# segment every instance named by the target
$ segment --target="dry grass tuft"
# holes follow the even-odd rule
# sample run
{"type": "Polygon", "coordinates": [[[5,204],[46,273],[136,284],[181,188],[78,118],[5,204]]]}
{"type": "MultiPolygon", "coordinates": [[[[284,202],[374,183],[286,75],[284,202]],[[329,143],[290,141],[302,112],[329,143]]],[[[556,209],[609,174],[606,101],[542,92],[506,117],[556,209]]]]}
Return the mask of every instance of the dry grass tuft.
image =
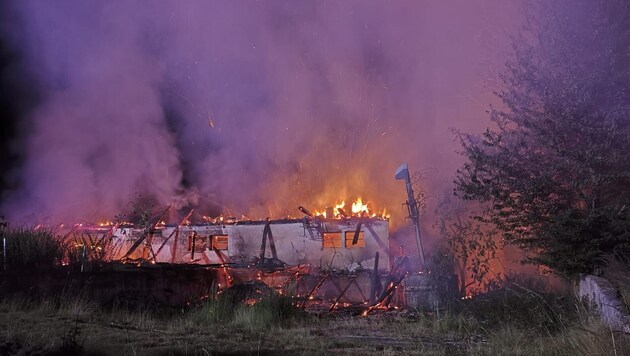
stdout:
{"type": "Polygon", "coordinates": [[[630,308],[630,261],[628,257],[622,256],[624,257],[609,257],[606,261],[606,266],[603,270],[603,277],[610,281],[618,290],[620,296],[628,311],[630,308]]]}

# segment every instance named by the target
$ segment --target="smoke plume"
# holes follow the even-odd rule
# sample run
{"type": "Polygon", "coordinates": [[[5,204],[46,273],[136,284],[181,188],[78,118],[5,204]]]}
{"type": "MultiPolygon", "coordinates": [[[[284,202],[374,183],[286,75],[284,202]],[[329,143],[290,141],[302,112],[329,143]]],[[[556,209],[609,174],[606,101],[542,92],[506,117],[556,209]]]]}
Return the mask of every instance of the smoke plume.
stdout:
{"type": "Polygon", "coordinates": [[[399,163],[408,162],[411,169],[426,170],[428,190],[449,185],[459,160],[450,127],[476,132],[489,124],[487,114],[498,71],[510,52],[509,36],[517,31],[521,18],[521,4],[497,0],[433,2],[319,1],[185,1],[17,1],[8,6],[15,21],[3,35],[26,59],[23,65],[36,78],[42,98],[25,122],[29,123],[20,138],[26,147],[24,164],[19,168],[20,186],[3,199],[2,212],[13,220],[32,218],[51,221],[92,221],[109,218],[125,210],[138,194],[150,196],[163,205],[195,206],[211,213],[221,212],[256,217],[297,215],[296,206],[303,205],[314,209],[360,196],[378,207],[393,209],[393,216],[402,215],[399,204],[405,200],[404,187],[392,177],[399,163]]]}

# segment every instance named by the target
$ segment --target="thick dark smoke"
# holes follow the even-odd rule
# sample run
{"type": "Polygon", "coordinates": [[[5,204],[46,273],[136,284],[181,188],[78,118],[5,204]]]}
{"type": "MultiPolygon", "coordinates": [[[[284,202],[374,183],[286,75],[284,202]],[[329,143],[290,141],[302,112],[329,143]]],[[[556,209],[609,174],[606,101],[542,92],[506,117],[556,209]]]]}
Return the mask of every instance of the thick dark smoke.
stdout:
{"type": "Polygon", "coordinates": [[[4,35],[26,60],[23,64],[41,85],[42,99],[28,120],[32,123],[22,138],[27,148],[19,188],[4,199],[3,212],[12,219],[34,218],[55,221],[107,219],[126,209],[137,194],[154,196],[161,204],[191,205],[215,212],[219,210],[259,217],[296,213],[295,206],[323,207],[337,200],[361,196],[400,215],[399,205],[404,199],[404,187],[393,179],[393,172],[399,163],[408,162],[411,168],[429,170],[431,189],[449,182],[459,159],[449,127],[476,132],[489,124],[485,113],[491,101],[497,73],[509,53],[509,36],[517,32],[521,21],[521,4],[497,0],[491,1],[408,2],[212,1],[15,1],[10,7],[17,22],[4,35]]]}

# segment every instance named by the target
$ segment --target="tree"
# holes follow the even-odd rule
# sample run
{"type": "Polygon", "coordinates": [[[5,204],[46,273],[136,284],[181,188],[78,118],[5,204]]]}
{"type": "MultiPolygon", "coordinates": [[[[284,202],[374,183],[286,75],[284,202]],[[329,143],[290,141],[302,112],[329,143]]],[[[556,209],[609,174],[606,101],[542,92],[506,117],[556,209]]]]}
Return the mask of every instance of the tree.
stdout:
{"type": "Polygon", "coordinates": [[[504,86],[497,94],[504,108],[491,108],[490,115],[496,126],[479,135],[459,133],[466,162],[456,175],[456,194],[466,199],[480,201],[492,206],[487,221],[496,225],[506,240],[534,252],[528,261],[545,265],[567,276],[582,272],[590,272],[600,264],[607,253],[630,253],[630,5],[623,0],[603,0],[565,3],[551,2],[534,17],[526,31],[515,42],[515,59],[509,62],[502,78],[504,86]]]}
{"type": "Polygon", "coordinates": [[[484,213],[476,213],[471,205],[452,197],[446,197],[440,201],[436,212],[437,222],[443,244],[438,250],[437,255],[432,256],[435,264],[452,264],[458,276],[459,282],[458,289],[461,296],[468,295],[467,290],[474,285],[481,285],[491,270],[490,264],[495,258],[497,246],[494,228],[489,224],[485,224],[479,218],[475,218],[475,214],[483,217],[484,213]]]}

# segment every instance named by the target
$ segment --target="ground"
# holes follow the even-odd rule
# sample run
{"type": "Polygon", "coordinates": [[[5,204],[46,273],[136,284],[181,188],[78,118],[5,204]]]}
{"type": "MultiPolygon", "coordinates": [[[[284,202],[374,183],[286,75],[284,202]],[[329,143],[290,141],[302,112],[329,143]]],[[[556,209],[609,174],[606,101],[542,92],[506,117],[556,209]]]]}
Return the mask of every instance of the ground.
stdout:
{"type": "Polygon", "coordinates": [[[322,353],[365,354],[401,353],[410,354],[463,354],[471,345],[482,339],[475,340],[458,333],[435,333],[418,319],[418,315],[406,316],[399,313],[377,314],[366,317],[347,315],[330,315],[323,317],[306,315],[304,320],[294,322],[288,325],[265,328],[250,328],[245,325],[223,325],[219,324],[201,325],[185,316],[160,320],[144,313],[121,313],[117,315],[99,313],[89,314],[80,311],[76,317],[68,313],[52,311],[48,313],[40,309],[20,310],[5,308],[0,314],[0,328],[5,331],[0,339],[0,353],[15,353],[28,351],[34,354],[63,350],[81,349],[87,353],[120,354],[273,354],[281,350],[294,354],[318,354],[322,353]]]}
{"type": "Polygon", "coordinates": [[[349,312],[323,313],[310,313],[279,303],[254,307],[240,305],[228,310],[227,304],[212,302],[186,309],[101,306],[82,298],[30,301],[26,302],[23,298],[5,298],[0,304],[0,355],[206,355],[305,354],[350,354],[371,355],[375,354],[474,355],[534,354],[571,355],[628,354],[630,350],[630,337],[611,330],[602,325],[594,315],[575,301],[560,297],[551,300],[539,294],[506,293],[502,292],[488,297],[481,296],[451,310],[428,312],[406,311],[378,311],[366,317],[349,312]]]}

